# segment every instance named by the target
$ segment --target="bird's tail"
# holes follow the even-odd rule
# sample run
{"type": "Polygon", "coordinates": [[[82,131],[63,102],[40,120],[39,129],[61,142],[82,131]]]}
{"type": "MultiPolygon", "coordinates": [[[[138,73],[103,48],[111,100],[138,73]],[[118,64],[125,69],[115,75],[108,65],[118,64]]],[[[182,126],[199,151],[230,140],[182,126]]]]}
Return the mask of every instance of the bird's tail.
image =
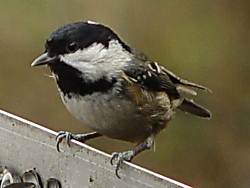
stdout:
{"type": "Polygon", "coordinates": [[[185,98],[181,104],[178,108],[183,111],[186,112],[190,113],[197,116],[205,118],[211,118],[211,112],[209,110],[202,106],[196,103],[192,100],[185,98]]]}

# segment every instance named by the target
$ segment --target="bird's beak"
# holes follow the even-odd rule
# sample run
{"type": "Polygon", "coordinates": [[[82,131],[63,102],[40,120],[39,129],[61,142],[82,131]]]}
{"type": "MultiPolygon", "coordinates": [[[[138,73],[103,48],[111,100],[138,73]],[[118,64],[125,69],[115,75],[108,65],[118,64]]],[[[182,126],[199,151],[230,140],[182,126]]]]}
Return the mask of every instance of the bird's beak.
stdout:
{"type": "Polygon", "coordinates": [[[50,57],[49,58],[48,53],[43,53],[45,54],[42,54],[38,57],[32,62],[31,66],[36,66],[48,64],[55,62],[55,61],[58,57],[56,56],[50,57]]]}

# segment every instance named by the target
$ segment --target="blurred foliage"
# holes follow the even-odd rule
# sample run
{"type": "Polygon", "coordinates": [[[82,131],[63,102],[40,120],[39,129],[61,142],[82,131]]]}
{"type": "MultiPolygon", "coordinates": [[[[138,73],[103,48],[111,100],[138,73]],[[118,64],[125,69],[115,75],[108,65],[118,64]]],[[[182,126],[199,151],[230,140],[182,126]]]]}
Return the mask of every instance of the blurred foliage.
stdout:
{"type": "MultiPolygon", "coordinates": [[[[213,94],[201,93],[196,100],[205,105],[213,112],[213,118],[209,121],[186,115],[182,113],[177,113],[175,119],[168,125],[170,126],[157,136],[155,152],[145,152],[134,161],[143,166],[165,175],[197,187],[250,187],[250,116],[250,91],[249,87],[250,79],[250,55],[249,51],[250,43],[249,31],[250,15],[250,3],[246,0],[239,1],[225,0],[182,1],[160,0],[156,1],[142,0],[133,1],[123,0],[108,0],[104,1],[90,0],[86,1],[76,0],[40,0],[0,0],[0,55],[1,59],[0,74],[0,108],[9,111],[56,130],[67,130],[75,132],[83,132],[88,130],[66,111],[60,100],[53,80],[48,77],[49,71],[45,68],[30,68],[30,62],[44,50],[43,45],[48,34],[59,26],[71,22],[82,20],[93,20],[110,26],[130,45],[139,49],[181,76],[208,86],[213,90],[213,94]]],[[[108,152],[124,150],[133,145],[105,138],[101,138],[90,142],[91,145],[108,152]]]]}

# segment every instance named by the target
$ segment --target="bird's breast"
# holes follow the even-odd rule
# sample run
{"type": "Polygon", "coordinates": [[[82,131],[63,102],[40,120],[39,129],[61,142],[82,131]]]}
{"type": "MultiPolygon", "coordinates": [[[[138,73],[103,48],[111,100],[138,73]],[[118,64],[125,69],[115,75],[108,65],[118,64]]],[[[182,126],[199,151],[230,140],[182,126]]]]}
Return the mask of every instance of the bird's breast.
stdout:
{"type": "Polygon", "coordinates": [[[61,93],[61,97],[64,104],[70,113],[86,125],[96,131],[111,138],[115,138],[133,142],[140,141],[152,134],[152,126],[148,119],[138,112],[137,107],[130,100],[123,96],[115,95],[110,90],[110,93],[105,93],[99,92],[88,95],[82,96],[73,94],[69,96],[61,93]]]}

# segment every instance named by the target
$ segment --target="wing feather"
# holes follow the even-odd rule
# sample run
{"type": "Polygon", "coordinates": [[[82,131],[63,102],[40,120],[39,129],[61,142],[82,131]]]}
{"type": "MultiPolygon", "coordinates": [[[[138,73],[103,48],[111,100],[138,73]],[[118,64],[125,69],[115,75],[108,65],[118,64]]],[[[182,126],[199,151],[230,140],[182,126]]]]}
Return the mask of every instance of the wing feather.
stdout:
{"type": "Polygon", "coordinates": [[[137,65],[131,67],[127,70],[124,71],[124,75],[126,75],[126,79],[133,83],[129,88],[134,95],[135,100],[141,104],[150,99],[154,97],[153,93],[160,93],[165,92],[170,100],[173,101],[176,99],[181,102],[176,107],[183,111],[191,113],[198,116],[207,118],[211,117],[211,113],[205,108],[192,101],[194,100],[187,99],[185,96],[186,94],[195,96],[197,93],[194,88],[200,89],[211,92],[210,88],[182,79],[164,67],[159,65],[155,62],[150,61],[146,61],[146,63],[139,66],[137,65]],[[141,92],[146,91],[144,92],[149,93],[146,95],[141,92]]]}

